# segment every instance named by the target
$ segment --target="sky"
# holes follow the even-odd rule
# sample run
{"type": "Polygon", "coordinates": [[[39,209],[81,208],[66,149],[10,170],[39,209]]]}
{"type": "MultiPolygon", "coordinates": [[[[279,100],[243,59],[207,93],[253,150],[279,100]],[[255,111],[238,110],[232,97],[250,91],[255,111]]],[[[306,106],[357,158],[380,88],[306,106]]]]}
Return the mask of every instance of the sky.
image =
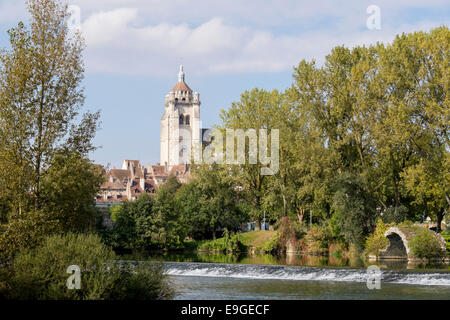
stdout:
{"type": "MultiPolygon", "coordinates": [[[[348,47],[391,42],[397,34],[431,29],[444,25],[448,26],[450,21],[450,2],[446,0],[306,0],[221,0],[68,0],[69,4],[80,10],[76,18],[87,45],[84,55],[86,70],[84,83],[86,98],[84,110],[101,111],[101,127],[94,142],[99,148],[89,156],[94,162],[119,168],[124,159],[139,159],[143,165],[159,163],[160,122],[164,109],[164,98],[177,81],[179,65],[183,64],[188,85],[201,94],[201,118],[204,129],[220,123],[219,112],[229,107],[233,101],[239,101],[241,93],[254,87],[283,90],[291,86],[293,67],[303,60],[316,60],[320,65],[334,46],[341,45],[348,47]],[[375,12],[367,9],[374,4],[379,8],[380,28],[368,28],[367,21],[375,12]]],[[[29,19],[23,0],[0,0],[0,49],[8,46],[7,30],[21,21],[27,23],[29,19]]]]}

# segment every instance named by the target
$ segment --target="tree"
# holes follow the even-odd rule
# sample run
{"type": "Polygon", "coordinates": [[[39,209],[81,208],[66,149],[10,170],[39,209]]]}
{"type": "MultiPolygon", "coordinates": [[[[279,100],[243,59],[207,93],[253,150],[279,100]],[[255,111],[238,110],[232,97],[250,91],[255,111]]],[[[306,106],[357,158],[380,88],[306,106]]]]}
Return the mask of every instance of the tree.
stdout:
{"type": "Polygon", "coordinates": [[[8,202],[13,215],[19,215],[31,208],[35,210],[42,208],[42,183],[55,154],[63,152],[78,153],[83,156],[94,149],[91,142],[96,129],[99,113],[86,113],[80,123],[75,122],[84,101],[84,95],[81,86],[84,70],[82,55],[84,44],[80,34],[70,36],[66,22],[69,16],[67,6],[56,0],[28,0],[27,4],[31,17],[31,25],[29,29],[22,23],[9,31],[11,49],[2,51],[0,55],[0,126],[0,178],[7,183],[2,191],[6,191],[8,202]]]}
{"type": "Polygon", "coordinates": [[[161,249],[177,249],[182,247],[185,232],[182,226],[180,217],[177,214],[173,194],[170,194],[167,189],[160,188],[155,198],[147,194],[142,194],[137,200],[126,202],[112,208],[114,224],[113,229],[104,232],[104,238],[107,243],[117,249],[136,250],[161,249]]]}
{"type": "Polygon", "coordinates": [[[41,195],[41,204],[47,211],[52,213],[57,216],[64,230],[76,232],[89,230],[93,228],[95,224],[96,210],[94,200],[100,189],[100,186],[104,179],[103,171],[99,167],[94,165],[89,161],[81,157],[78,153],[66,154],[59,153],[54,155],[49,168],[45,173],[42,180],[41,195]]]}
{"type": "Polygon", "coordinates": [[[275,128],[280,130],[280,170],[275,176],[260,177],[257,166],[245,164],[234,170],[235,186],[242,188],[254,219],[260,218],[263,210],[269,211],[270,219],[277,220],[284,216],[296,216],[301,223],[306,212],[311,211],[313,223],[329,223],[336,237],[360,244],[365,236],[373,231],[375,219],[382,214],[385,222],[400,222],[406,219],[414,219],[425,210],[436,219],[439,225],[450,204],[449,145],[448,57],[450,32],[446,26],[431,31],[399,35],[391,44],[349,48],[342,46],[335,47],[326,57],[323,65],[319,66],[313,61],[301,61],[294,70],[294,84],[283,93],[254,89],[243,93],[239,102],[233,103],[229,110],[222,112],[223,129],[275,128]]]}
{"type": "Polygon", "coordinates": [[[179,189],[181,187],[181,183],[180,183],[175,175],[171,174],[167,179],[162,185],[159,190],[163,190],[169,193],[175,194],[179,189]]]}
{"type": "Polygon", "coordinates": [[[155,202],[153,208],[153,219],[151,225],[152,227],[151,236],[154,243],[158,244],[160,248],[180,248],[185,237],[186,231],[177,211],[176,194],[181,186],[176,177],[172,175],[158,190],[155,198],[155,202]]]}
{"type": "Polygon", "coordinates": [[[82,231],[94,223],[94,197],[101,182],[101,174],[87,159],[88,153],[93,150],[92,140],[98,127],[99,112],[79,115],[84,102],[82,83],[84,71],[82,56],[84,44],[79,32],[70,36],[66,22],[69,16],[67,6],[58,0],[28,0],[27,4],[31,19],[29,29],[21,22],[9,31],[10,49],[0,51],[0,214],[3,221],[0,248],[9,257],[26,248],[36,248],[47,235],[63,231],[82,231]]]}
{"type": "Polygon", "coordinates": [[[193,177],[189,183],[182,186],[176,195],[177,210],[185,228],[187,235],[198,240],[215,238],[216,232],[220,232],[225,229],[231,231],[237,231],[241,224],[246,221],[247,217],[241,206],[239,192],[235,187],[234,180],[232,176],[228,174],[227,167],[212,164],[211,166],[206,165],[193,169],[193,177]]]}
{"type": "MultiPolygon", "coordinates": [[[[232,129],[240,129],[245,130],[250,129],[254,129],[259,140],[259,129],[266,129],[268,133],[273,129],[279,129],[273,126],[271,119],[279,110],[279,106],[281,102],[281,98],[278,90],[268,91],[256,88],[250,91],[246,91],[242,94],[239,102],[233,102],[231,107],[227,110],[222,110],[220,117],[222,121],[222,125],[221,130],[232,129]]],[[[248,158],[245,164],[239,165],[233,170],[237,185],[242,188],[247,201],[250,205],[250,218],[256,221],[256,227],[258,230],[263,214],[263,200],[266,186],[267,176],[261,175],[261,169],[263,166],[259,160],[256,164],[250,164],[248,158]]],[[[249,147],[246,143],[246,154],[249,154],[249,147]]]]}
{"type": "Polygon", "coordinates": [[[448,96],[449,86],[448,78],[449,72],[449,60],[448,55],[450,39],[450,32],[446,26],[433,30],[429,33],[419,32],[407,35],[398,36],[391,47],[395,54],[395,58],[390,67],[394,70],[391,81],[397,83],[401,81],[405,90],[395,102],[402,107],[407,117],[402,124],[407,130],[401,138],[409,146],[410,158],[410,164],[401,174],[404,195],[413,197],[412,203],[416,205],[424,205],[430,215],[436,218],[438,232],[441,232],[441,223],[444,215],[450,204],[450,178],[449,171],[450,157],[449,153],[450,147],[449,131],[450,127],[449,100],[448,96]]]}
{"type": "Polygon", "coordinates": [[[336,187],[332,205],[333,215],[331,219],[331,226],[333,226],[337,236],[342,235],[347,243],[354,243],[360,249],[362,248],[364,239],[375,227],[377,215],[375,208],[374,200],[367,191],[367,184],[359,177],[348,173],[344,173],[337,178],[336,187]]]}

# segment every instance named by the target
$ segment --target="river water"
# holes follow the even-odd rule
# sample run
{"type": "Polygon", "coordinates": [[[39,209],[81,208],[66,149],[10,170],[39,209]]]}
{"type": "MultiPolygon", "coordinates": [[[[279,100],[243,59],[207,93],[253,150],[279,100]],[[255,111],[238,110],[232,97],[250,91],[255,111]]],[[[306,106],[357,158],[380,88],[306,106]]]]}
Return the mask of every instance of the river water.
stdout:
{"type": "Polygon", "coordinates": [[[369,289],[367,285],[367,268],[371,263],[359,260],[337,259],[333,258],[304,256],[275,257],[270,255],[252,256],[218,255],[195,255],[169,255],[153,257],[151,259],[164,260],[165,267],[176,290],[176,299],[202,300],[206,299],[219,300],[248,299],[356,299],[450,299],[450,267],[445,265],[412,265],[405,262],[386,262],[377,264],[381,270],[380,289],[369,289]]]}

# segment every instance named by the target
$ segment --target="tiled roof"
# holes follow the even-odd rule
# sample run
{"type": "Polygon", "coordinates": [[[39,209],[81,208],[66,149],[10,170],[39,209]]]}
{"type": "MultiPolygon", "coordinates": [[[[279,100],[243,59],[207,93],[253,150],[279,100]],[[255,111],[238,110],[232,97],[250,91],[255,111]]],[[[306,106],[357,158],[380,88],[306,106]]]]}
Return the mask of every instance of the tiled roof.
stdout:
{"type": "Polygon", "coordinates": [[[188,169],[187,165],[174,165],[170,171],[170,174],[177,176],[184,175],[188,170],[188,169]]]}
{"type": "Polygon", "coordinates": [[[125,160],[125,165],[130,169],[112,169],[106,172],[106,180],[101,186],[101,192],[114,192],[118,195],[103,195],[99,194],[96,198],[96,202],[101,203],[119,203],[124,201],[137,199],[141,194],[145,193],[154,194],[160,184],[165,182],[170,174],[174,175],[183,183],[188,182],[190,177],[190,166],[187,164],[173,166],[169,172],[166,165],[147,165],[145,168],[141,167],[138,160],[125,160]],[[132,176],[133,168],[136,173],[132,176]],[[142,178],[144,185],[141,187],[142,178]]]}
{"type": "Polygon", "coordinates": [[[178,82],[173,88],[172,91],[187,91],[192,92],[192,91],[189,87],[184,81],[182,81],[178,82]]]}
{"type": "Polygon", "coordinates": [[[116,181],[114,182],[108,181],[104,183],[103,183],[100,188],[102,190],[125,190],[126,188],[122,181],[116,181]]]}
{"type": "Polygon", "coordinates": [[[149,179],[145,180],[144,185],[144,189],[142,189],[140,183],[140,179],[134,179],[132,184],[130,188],[132,198],[133,197],[137,197],[143,193],[147,193],[147,189],[151,194],[153,190],[156,190],[156,185],[154,181],[149,179]]]}
{"type": "Polygon", "coordinates": [[[138,167],[137,166],[135,173],[135,177],[140,178],[144,178],[144,174],[142,168],[138,167]]]}
{"type": "Polygon", "coordinates": [[[109,178],[111,176],[123,182],[124,179],[132,177],[130,176],[130,172],[129,170],[115,169],[111,169],[107,174],[107,178],[109,178]]]}
{"type": "Polygon", "coordinates": [[[156,176],[167,176],[168,174],[166,170],[166,167],[164,166],[158,165],[160,166],[155,165],[153,166],[151,166],[151,173],[156,176]]]}

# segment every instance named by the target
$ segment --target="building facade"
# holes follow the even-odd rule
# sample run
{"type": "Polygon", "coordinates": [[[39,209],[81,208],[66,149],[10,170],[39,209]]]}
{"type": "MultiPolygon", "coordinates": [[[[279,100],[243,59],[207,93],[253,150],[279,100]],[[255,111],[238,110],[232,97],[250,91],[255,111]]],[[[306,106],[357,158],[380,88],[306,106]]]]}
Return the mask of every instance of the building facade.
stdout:
{"type": "Polygon", "coordinates": [[[200,97],[198,92],[193,92],[185,81],[185,74],[182,65],[178,75],[178,81],[171,91],[166,95],[164,113],[161,120],[160,147],[160,164],[166,166],[170,169],[174,166],[179,165],[183,165],[191,163],[191,155],[193,150],[196,146],[200,146],[201,138],[200,109],[200,97]]]}

